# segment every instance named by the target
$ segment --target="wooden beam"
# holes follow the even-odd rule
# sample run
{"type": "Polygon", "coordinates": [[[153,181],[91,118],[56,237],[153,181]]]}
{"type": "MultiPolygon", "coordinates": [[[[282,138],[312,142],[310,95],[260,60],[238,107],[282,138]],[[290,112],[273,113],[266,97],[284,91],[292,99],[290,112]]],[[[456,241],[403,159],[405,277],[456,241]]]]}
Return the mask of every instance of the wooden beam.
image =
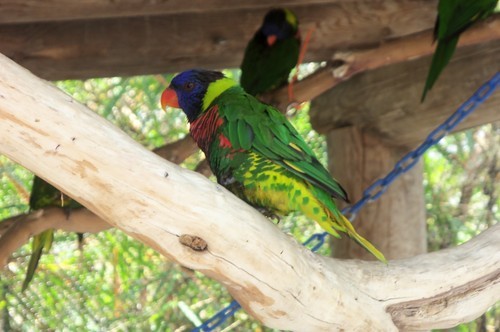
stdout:
{"type": "Polygon", "coordinates": [[[267,10],[273,7],[284,7],[294,9],[301,6],[341,4],[341,0],[288,0],[271,2],[266,0],[240,1],[210,0],[197,0],[187,1],[181,0],[159,1],[144,1],[130,0],[110,1],[88,0],[77,1],[71,0],[54,0],[32,1],[3,0],[0,4],[0,23],[16,23],[39,22],[106,18],[115,17],[126,17],[149,16],[184,13],[205,13],[219,11],[251,10],[258,9],[267,10]]]}
{"type": "MultiPolygon", "coordinates": [[[[88,19],[52,22],[0,24],[0,52],[42,77],[50,80],[112,76],[125,76],[178,71],[194,67],[225,68],[238,67],[246,44],[260,24],[267,8],[257,8],[185,13],[179,12],[164,15],[99,19],[88,19]]],[[[293,7],[299,17],[303,31],[314,25],[316,29],[306,57],[306,61],[317,61],[328,60],[337,49],[350,49],[377,45],[382,41],[403,36],[431,28],[434,22],[435,10],[435,1],[406,1],[386,0],[382,1],[336,1],[293,7]]]]}
{"type": "MultiPolygon", "coordinates": [[[[424,103],[420,103],[421,96],[431,57],[422,58],[359,74],[338,85],[333,89],[313,100],[311,110],[311,121],[315,129],[322,133],[338,128],[353,125],[373,133],[389,145],[413,147],[420,142],[440,123],[459,107],[478,88],[498,71],[500,60],[500,39],[486,44],[467,47],[457,51],[450,64],[444,71],[424,103]]],[[[496,93],[464,122],[459,125],[456,130],[460,130],[500,120],[500,94],[496,93]]]]}

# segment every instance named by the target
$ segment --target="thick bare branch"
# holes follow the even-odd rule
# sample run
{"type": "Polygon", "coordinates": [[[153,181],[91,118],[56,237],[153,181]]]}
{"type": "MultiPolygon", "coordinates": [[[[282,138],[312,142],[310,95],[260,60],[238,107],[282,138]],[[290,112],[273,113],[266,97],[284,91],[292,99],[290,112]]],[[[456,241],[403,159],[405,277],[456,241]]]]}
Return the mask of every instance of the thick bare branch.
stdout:
{"type": "Polygon", "coordinates": [[[68,215],[61,208],[51,208],[44,210],[40,210],[29,214],[18,216],[5,220],[0,223],[0,250],[0,269],[4,268],[11,254],[24,244],[33,236],[49,229],[57,229],[70,232],[91,233],[96,233],[110,228],[110,225],[96,215],[84,208],[75,210],[68,215]]]}
{"type": "Polygon", "coordinates": [[[188,157],[194,153],[198,150],[198,148],[192,137],[188,135],[183,138],[159,148],[155,149],[153,152],[165,159],[177,164],[181,163],[188,157]]]}
{"type": "Polygon", "coordinates": [[[23,216],[25,215],[23,214],[24,215],[20,215],[10,218],[0,221],[0,239],[7,230],[18,220],[23,216]]]}
{"type": "Polygon", "coordinates": [[[196,166],[195,171],[200,173],[206,176],[207,177],[208,177],[213,174],[212,173],[209,165],[207,159],[204,159],[196,166]]]}
{"type": "MultiPolygon", "coordinates": [[[[31,237],[49,229],[56,229],[70,232],[89,233],[95,233],[112,228],[109,224],[91,212],[83,208],[73,211],[67,219],[63,209],[54,207],[46,210],[42,210],[9,218],[0,222],[0,270],[7,264],[8,257],[30,239],[31,237]]],[[[165,159],[178,164],[182,162],[188,157],[195,152],[198,148],[190,136],[184,138],[156,149],[153,152],[165,159]]],[[[206,163],[202,163],[205,167],[201,168],[201,173],[208,176],[210,172],[206,163]]]]}
{"type": "Polygon", "coordinates": [[[379,262],[345,261],[319,256],[304,248],[249,206],[218,185],[199,174],[181,168],[148,151],[106,121],[55,88],[32,75],[5,57],[0,57],[0,135],[2,139],[0,151],[59,187],[110,223],[183,265],[221,281],[248,312],[268,326],[281,329],[317,331],[347,329],[351,330],[396,331],[400,328],[421,329],[449,327],[478,316],[500,298],[500,226],[495,226],[468,244],[449,250],[398,261],[391,261],[387,266],[379,262]],[[187,238],[196,239],[196,245],[191,245],[187,238]]]}
{"type": "MultiPolygon", "coordinates": [[[[4,220],[0,224],[0,270],[4,267],[8,260],[8,257],[30,239],[31,237],[49,229],[56,229],[70,232],[91,233],[96,233],[110,228],[111,226],[99,217],[84,208],[73,211],[67,219],[63,209],[54,207],[47,210],[37,211],[30,213],[17,216],[4,220]]],[[[198,149],[196,145],[189,135],[184,138],[154,150],[156,154],[177,164],[181,163],[198,149]]],[[[201,170],[208,174],[207,172],[206,167],[201,170]]]]}

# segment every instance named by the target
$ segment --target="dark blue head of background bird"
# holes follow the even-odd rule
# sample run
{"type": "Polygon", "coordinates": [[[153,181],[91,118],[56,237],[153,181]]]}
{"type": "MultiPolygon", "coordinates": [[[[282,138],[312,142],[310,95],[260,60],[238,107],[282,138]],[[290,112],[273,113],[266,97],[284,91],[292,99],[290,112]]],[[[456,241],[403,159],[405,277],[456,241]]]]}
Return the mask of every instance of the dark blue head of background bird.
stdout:
{"type": "Polygon", "coordinates": [[[298,26],[298,22],[296,17],[291,11],[284,9],[274,9],[269,11],[265,17],[262,25],[258,33],[263,34],[265,38],[271,36],[275,36],[277,40],[282,40],[295,35],[297,32],[298,26]]]}

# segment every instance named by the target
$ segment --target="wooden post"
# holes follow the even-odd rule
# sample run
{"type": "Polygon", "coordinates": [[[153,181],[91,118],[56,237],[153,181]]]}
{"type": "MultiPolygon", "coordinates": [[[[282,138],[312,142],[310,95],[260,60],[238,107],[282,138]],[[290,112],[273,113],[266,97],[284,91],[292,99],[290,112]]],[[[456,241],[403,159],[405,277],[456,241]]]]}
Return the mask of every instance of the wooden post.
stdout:
{"type": "MultiPolygon", "coordinates": [[[[354,221],[356,230],[364,236],[386,255],[387,259],[394,259],[410,257],[426,252],[426,232],[422,164],[420,161],[413,169],[395,180],[387,191],[380,199],[365,206],[360,212],[354,221]]],[[[328,142],[329,166],[331,172],[339,181],[348,192],[351,202],[354,203],[362,197],[363,191],[377,179],[387,174],[398,160],[408,151],[404,148],[389,146],[374,135],[355,127],[346,127],[331,131],[327,136],[328,142]]],[[[333,240],[333,257],[371,259],[370,254],[350,240],[346,238],[339,241],[333,240]]]]}

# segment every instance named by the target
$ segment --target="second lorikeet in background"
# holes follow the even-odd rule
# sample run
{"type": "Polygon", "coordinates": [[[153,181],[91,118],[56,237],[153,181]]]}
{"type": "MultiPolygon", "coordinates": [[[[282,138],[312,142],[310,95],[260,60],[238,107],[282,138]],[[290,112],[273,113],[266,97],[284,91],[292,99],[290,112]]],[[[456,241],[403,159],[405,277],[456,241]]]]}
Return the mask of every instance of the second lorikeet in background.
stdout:
{"type": "Polygon", "coordinates": [[[488,17],[493,13],[499,0],[440,0],[438,6],[438,15],[434,30],[434,37],[437,42],[437,46],[432,59],[421,100],[424,101],[427,93],[433,86],[439,76],[450,60],[455,50],[461,33],[477,22],[488,17]]]}
{"type": "Polygon", "coordinates": [[[244,56],[241,66],[241,76],[240,83],[246,92],[254,96],[275,89],[284,85],[288,82],[289,75],[292,69],[296,66],[299,57],[301,40],[298,25],[298,20],[294,13],[287,9],[273,9],[266,14],[262,25],[248,44],[244,56]]]}
{"type": "Polygon", "coordinates": [[[344,232],[380,260],[385,262],[384,256],[369,242],[357,233],[347,218],[341,214],[332,198],[336,198],[347,201],[347,195],[340,185],[319,162],[310,148],[283,114],[273,107],[262,103],[220,72],[203,70],[190,70],[177,75],[162,95],[161,102],[164,109],[168,106],[182,109],[187,116],[190,126],[190,134],[205,154],[212,171],[216,176],[218,182],[246,202],[262,211],[284,215],[294,211],[301,211],[306,216],[318,222],[327,232],[336,237],[340,237],[339,232],[344,232]]]}
{"type": "MultiPolygon", "coordinates": [[[[29,203],[30,207],[30,211],[34,211],[45,208],[52,207],[63,207],[69,215],[70,210],[82,207],[82,205],[68,196],[64,194],[59,190],[35,175],[33,182],[29,203]]],[[[49,229],[33,237],[32,244],[32,251],[25,279],[23,283],[23,291],[28,286],[34,275],[43,251],[49,251],[52,245],[54,234],[54,229],[49,229]]],[[[78,234],[80,242],[82,234],[78,234]]]]}

